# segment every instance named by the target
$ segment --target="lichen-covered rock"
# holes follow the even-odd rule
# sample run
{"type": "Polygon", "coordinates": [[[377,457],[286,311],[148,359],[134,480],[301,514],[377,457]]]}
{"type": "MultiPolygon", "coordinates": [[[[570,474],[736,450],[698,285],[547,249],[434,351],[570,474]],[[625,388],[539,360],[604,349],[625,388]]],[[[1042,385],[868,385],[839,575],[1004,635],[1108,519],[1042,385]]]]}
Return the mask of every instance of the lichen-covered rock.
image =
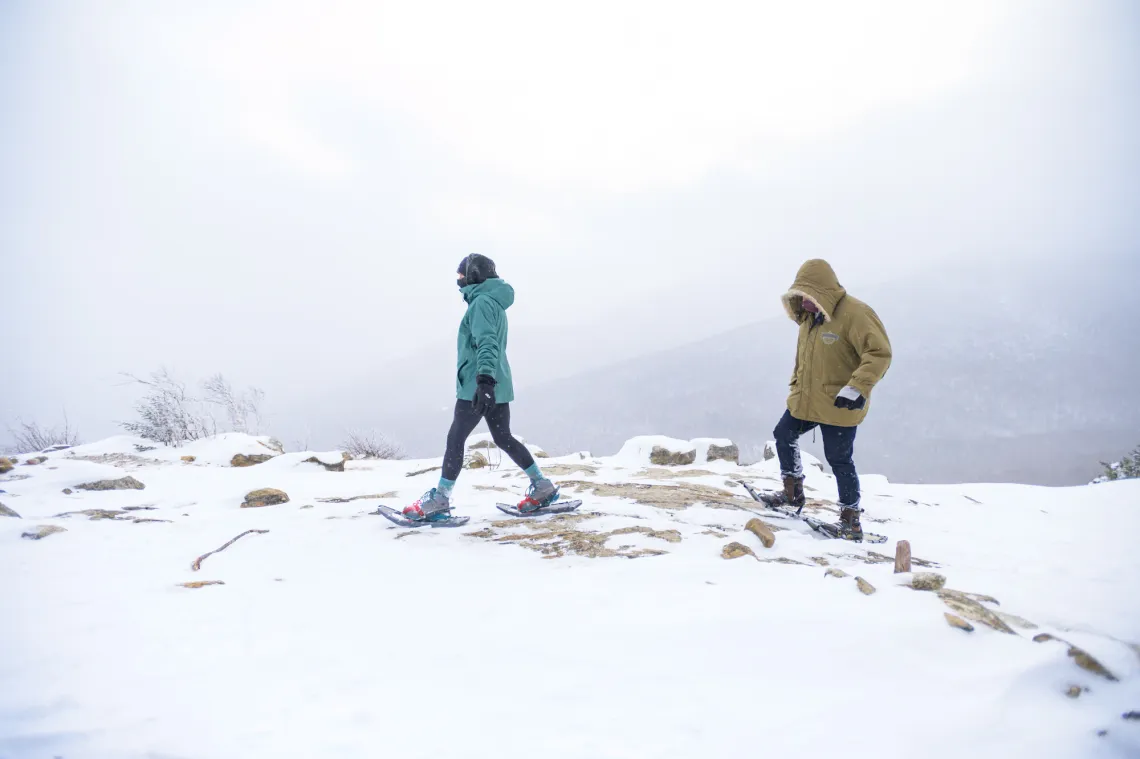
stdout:
{"type": "Polygon", "coordinates": [[[826,577],[845,578],[849,576],[844,570],[837,568],[832,567],[826,570],[825,575],[826,577]]]}
{"type": "Polygon", "coordinates": [[[722,558],[727,559],[736,559],[745,556],[751,556],[757,558],[751,548],[737,542],[732,542],[722,548],[722,558]]]}
{"type": "Polygon", "coordinates": [[[281,504],[289,502],[289,497],[285,492],[277,489],[269,488],[265,488],[252,491],[246,495],[245,500],[241,505],[241,508],[257,508],[281,504]]]}
{"type": "Polygon", "coordinates": [[[773,548],[776,538],[770,527],[761,520],[757,518],[753,518],[747,524],[745,529],[757,536],[765,548],[773,548]]]}
{"type": "Polygon", "coordinates": [[[876,588],[863,578],[861,577],[856,577],[856,583],[859,590],[861,592],[865,595],[872,595],[876,592],[876,588]]]}
{"type": "Polygon", "coordinates": [[[1085,650],[1057,637],[1047,633],[1043,633],[1034,637],[1033,641],[1038,643],[1052,641],[1060,642],[1068,646],[1068,656],[1073,659],[1076,664],[1083,669],[1111,681],[1118,681],[1118,678],[1094,657],[1085,650]]]}
{"type": "Polygon", "coordinates": [[[0,474],[4,474],[10,471],[14,468],[15,464],[10,458],[4,457],[0,457],[0,474]]]}
{"type": "Polygon", "coordinates": [[[214,580],[208,581],[193,581],[179,584],[179,587],[191,589],[197,589],[214,585],[225,585],[224,581],[214,580]]]}
{"type": "Polygon", "coordinates": [[[944,616],[949,625],[967,632],[973,632],[975,628],[959,616],[947,612],[944,616]]]}
{"type": "Polygon", "coordinates": [[[972,621],[981,623],[1001,632],[1016,635],[1015,631],[992,611],[984,607],[976,598],[976,594],[969,594],[959,591],[948,589],[942,589],[935,592],[951,610],[972,621]]]}
{"type": "Polygon", "coordinates": [[[180,457],[181,461],[188,463],[194,463],[196,460],[196,456],[190,455],[185,455],[180,457]]]}
{"type": "Polygon", "coordinates": [[[275,457],[269,454],[254,454],[250,455],[242,454],[236,454],[230,461],[232,467],[248,467],[263,463],[275,457]]]}
{"type": "Polygon", "coordinates": [[[53,525],[42,525],[27,531],[22,534],[22,538],[33,540],[39,540],[56,533],[66,532],[65,528],[53,525]]]}
{"type": "Polygon", "coordinates": [[[121,478],[112,480],[105,480],[75,485],[79,489],[93,491],[136,490],[140,490],[145,489],[145,485],[131,476],[121,478]]]}
{"type": "Polygon", "coordinates": [[[65,495],[69,495],[73,494],[73,491],[69,488],[64,488],[61,492],[65,495]]]}
{"type": "Polygon", "coordinates": [[[654,446],[650,454],[650,462],[655,465],[662,466],[683,466],[695,463],[696,457],[696,450],[682,451],[676,451],[668,449],[662,446],[654,446]]]}
{"type": "Polygon", "coordinates": [[[941,590],[945,587],[946,581],[946,577],[937,573],[929,572],[915,573],[910,582],[910,587],[919,591],[936,591],[941,590]]]}
{"type": "Polygon", "coordinates": [[[1070,698],[1075,699],[1079,697],[1085,691],[1082,687],[1078,685],[1072,685],[1066,690],[1066,695],[1070,698]]]}
{"type": "Polygon", "coordinates": [[[4,517],[21,518],[19,514],[10,508],[6,506],[2,503],[0,503],[0,516],[4,517]]]}

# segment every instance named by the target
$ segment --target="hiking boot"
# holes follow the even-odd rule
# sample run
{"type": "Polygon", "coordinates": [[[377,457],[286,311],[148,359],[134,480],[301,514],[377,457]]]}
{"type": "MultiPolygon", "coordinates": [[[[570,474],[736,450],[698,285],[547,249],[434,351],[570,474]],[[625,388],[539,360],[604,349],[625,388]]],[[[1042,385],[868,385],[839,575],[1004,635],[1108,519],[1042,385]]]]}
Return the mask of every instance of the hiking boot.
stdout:
{"type": "Polygon", "coordinates": [[[850,506],[841,506],[839,527],[842,533],[844,538],[856,541],[862,541],[863,537],[863,533],[860,521],[860,514],[862,511],[858,504],[850,506]]]}
{"type": "Polygon", "coordinates": [[[520,513],[529,513],[550,505],[559,497],[559,488],[548,479],[542,478],[532,483],[528,489],[526,496],[517,506],[520,513]]]}
{"type": "Polygon", "coordinates": [[[433,488],[412,504],[403,509],[404,516],[415,521],[438,521],[449,518],[451,509],[449,498],[437,489],[433,488]]]}
{"type": "Polygon", "coordinates": [[[783,479],[784,491],[784,500],[787,505],[794,509],[799,513],[803,508],[806,502],[806,498],[803,485],[803,478],[792,476],[785,476],[783,479]]]}

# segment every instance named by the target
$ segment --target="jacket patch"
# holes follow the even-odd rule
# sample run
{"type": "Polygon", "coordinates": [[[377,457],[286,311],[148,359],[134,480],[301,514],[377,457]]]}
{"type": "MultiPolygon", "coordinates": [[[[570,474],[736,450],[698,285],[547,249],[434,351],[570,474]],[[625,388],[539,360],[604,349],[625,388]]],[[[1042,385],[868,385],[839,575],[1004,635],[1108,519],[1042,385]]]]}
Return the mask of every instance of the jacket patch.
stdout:
{"type": "Polygon", "coordinates": [[[839,340],[839,336],[836,334],[831,332],[827,332],[822,334],[821,338],[825,344],[829,345],[833,344],[839,340]]]}

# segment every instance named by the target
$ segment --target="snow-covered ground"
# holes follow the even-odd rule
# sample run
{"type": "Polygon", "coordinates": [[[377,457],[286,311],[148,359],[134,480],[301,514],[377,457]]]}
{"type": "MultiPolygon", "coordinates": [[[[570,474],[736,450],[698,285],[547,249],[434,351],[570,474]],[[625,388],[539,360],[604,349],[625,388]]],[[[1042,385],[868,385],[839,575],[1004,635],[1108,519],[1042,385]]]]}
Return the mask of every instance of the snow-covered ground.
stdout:
{"type": "MultiPolygon", "coordinates": [[[[801,522],[764,517],[777,536],[771,549],[743,529],[756,505],[731,480],[746,478],[762,489],[778,487],[775,461],[742,468],[721,461],[669,468],[640,464],[646,445],[629,446],[613,460],[579,455],[540,462],[583,506],[579,515],[512,521],[493,504],[519,500],[526,480],[495,450],[485,451],[492,466],[464,472],[456,492],[458,511],[473,517],[465,528],[404,530],[371,513],[379,503],[400,507],[436,482],[438,461],[348,461],[342,473],[290,453],[244,469],[229,466],[233,454],[273,454],[263,440],[232,435],[179,448],[139,452],[129,437],[49,454],[46,461],[0,474],[0,502],[23,518],[0,517],[0,759],[210,759],[264,757],[400,757],[586,758],[751,756],[792,757],[1140,757],[1140,722],[1122,717],[1140,708],[1140,480],[1061,490],[1007,485],[905,486],[866,475],[864,529],[890,536],[885,546],[823,540],[801,522]],[[954,589],[996,598],[970,607],[1012,626],[1009,634],[973,620],[973,633],[949,626],[942,597],[906,587],[888,559],[901,538],[954,589]],[[262,487],[286,491],[288,503],[241,509],[246,494],[262,487]],[[146,488],[88,492],[77,485],[129,476],[146,488]],[[1063,639],[1097,660],[1116,681],[1077,665],[1088,660],[1057,640],[1033,641],[1043,633],[1063,639]],[[67,529],[36,541],[21,536],[45,524],[67,529]],[[735,541],[755,553],[727,561],[721,551],[735,541]],[[236,542],[191,568],[194,559],[255,528],[236,542]],[[872,596],[859,592],[856,575],[878,589],[872,596]],[[197,581],[224,581],[192,590],[179,584],[197,581]]],[[[834,479],[809,465],[809,497],[835,500],[834,479]]],[[[336,452],[317,457],[335,466],[336,452]]]]}

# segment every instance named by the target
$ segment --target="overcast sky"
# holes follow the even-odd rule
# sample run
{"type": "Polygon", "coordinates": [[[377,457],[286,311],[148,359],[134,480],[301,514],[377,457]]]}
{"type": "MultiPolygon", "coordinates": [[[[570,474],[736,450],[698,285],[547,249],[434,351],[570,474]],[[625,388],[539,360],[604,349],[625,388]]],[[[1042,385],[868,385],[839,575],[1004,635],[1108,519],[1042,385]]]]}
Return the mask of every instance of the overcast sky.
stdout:
{"type": "Polygon", "coordinates": [[[0,311],[3,326],[0,426],[19,417],[54,424],[65,408],[87,437],[111,434],[132,399],[116,375],[169,366],[191,382],[216,372],[265,388],[277,414],[316,388],[385,372],[418,382],[417,355],[450,351],[463,306],[454,285],[454,267],[467,252],[487,253],[518,292],[511,330],[549,335],[549,351],[511,357],[514,364],[596,362],[706,335],[778,313],[777,296],[807,256],[829,257],[849,288],[911,277],[952,262],[1020,256],[1033,263],[1136,244],[1140,129],[1140,6],[1127,0],[702,2],[318,2],[222,0],[193,2],[8,0],[0,5],[0,311]]]}

